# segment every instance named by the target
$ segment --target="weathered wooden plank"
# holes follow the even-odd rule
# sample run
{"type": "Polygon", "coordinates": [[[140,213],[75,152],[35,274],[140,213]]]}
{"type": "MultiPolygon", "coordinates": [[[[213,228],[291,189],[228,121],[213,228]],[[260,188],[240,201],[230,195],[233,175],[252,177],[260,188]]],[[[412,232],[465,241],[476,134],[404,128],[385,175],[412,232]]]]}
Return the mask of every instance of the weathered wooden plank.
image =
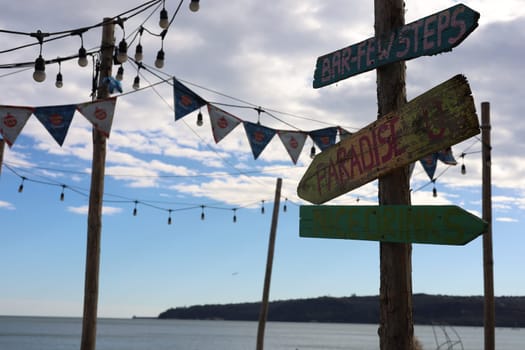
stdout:
{"type": "Polygon", "coordinates": [[[410,23],[383,37],[373,37],[356,44],[340,49],[317,58],[316,68],[314,73],[313,88],[319,88],[390,63],[403,60],[407,61],[416,57],[433,55],[451,50],[462,42],[478,25],[479,13],[462,4],[460,4],[410,23]]]}
{"type": "Polygon", "coordinates": [[[480,133],[479,124],[470,88],[464,75],[457,75],[405,104],[399,111],[390,113],[370,124],[356,133],[324,151],[315,157],[298,185],[298,196],[312,203],[320,204],[350,191],[383,175],[396,168],[405,166],[426,156],[480,133]]]}
{"type": "Polygon", "coordinates": [[[307,237],[366,240],[401,243],[415,243],[457,245],[464,245],[483,233],[487,227],[487,223],[481,219],[457,206],[452,205],[436,206],[409,206],[405,205],[393,206],[300,206],[300,237],[307,237]]]}

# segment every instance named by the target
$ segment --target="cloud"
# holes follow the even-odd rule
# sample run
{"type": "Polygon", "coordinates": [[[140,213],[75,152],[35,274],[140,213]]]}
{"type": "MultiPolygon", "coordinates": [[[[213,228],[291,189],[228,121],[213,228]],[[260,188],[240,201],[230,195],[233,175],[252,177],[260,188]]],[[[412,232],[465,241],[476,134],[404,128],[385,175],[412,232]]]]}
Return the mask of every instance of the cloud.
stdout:
{"type": "Polygon", "coordinates": [[[0,209],[13,210],[15,210],[15,206],[9,202],[3,201],[0,200],[0,209]]]}
{"type": "MultiPolygon", "coordinates": [[[[83,205],[85,206],[80,206],[76,207],[70,206],[67,209],[68,211],[76,214],[87,215],[89,209],[88,205],[83,205]]],[[[103,206],[102,210],[103,214],[103,215],[107,215],[109,216],[118,214],[122,212],[122,208],[117,207],[103,206]]]]}
{"type": "Polygon", "coordinates": [[[496,217],[496,221],[501,222],[507,222],[509,223],[518,222],[520,221],[514,218],[508,217],[496,217]]]}

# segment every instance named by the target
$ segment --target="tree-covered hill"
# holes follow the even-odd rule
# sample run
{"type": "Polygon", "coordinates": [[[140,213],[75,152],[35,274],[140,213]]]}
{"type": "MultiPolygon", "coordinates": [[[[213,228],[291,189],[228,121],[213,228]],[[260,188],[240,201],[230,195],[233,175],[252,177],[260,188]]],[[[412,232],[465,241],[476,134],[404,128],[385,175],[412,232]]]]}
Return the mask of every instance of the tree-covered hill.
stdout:
{"type": "MultiPolygon", "coordinates": [[[[269,303],[268,321],[307,322],[367,323],[379,324],[379,296],[326,297],[274,301],[269,303]]],[[[473,326],[483,326],[483,296],[454,296],[415,294],[413,300],[414,320],[415,324],[443,324],[473,326]]],[[[258,320],[260,309],[260,302],[248,303],[213,305],[198,305],[187,307],[172,308],[160,314],[159,319],[213,319],[254,321],[258,320]]],[[[525,297],[495,297],[495,303],[496,327],[525,327],[525,297]]]]}

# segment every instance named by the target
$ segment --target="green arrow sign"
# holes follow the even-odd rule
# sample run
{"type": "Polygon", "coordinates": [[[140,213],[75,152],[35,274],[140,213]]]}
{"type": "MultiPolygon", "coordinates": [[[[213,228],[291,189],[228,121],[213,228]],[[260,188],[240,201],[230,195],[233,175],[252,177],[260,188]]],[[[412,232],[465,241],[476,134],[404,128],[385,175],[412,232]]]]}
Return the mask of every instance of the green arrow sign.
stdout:
{"type": "Polygon", "coordinates": [[[300,206],[300,237],[351,239],[404,243],[419,243],[453,245],[464,245],[483,233],[487,227],[487,223],[481,219],[457,206],[450,205],[442,206],[417,206],[390,205],[386,206],[300,206]]]}

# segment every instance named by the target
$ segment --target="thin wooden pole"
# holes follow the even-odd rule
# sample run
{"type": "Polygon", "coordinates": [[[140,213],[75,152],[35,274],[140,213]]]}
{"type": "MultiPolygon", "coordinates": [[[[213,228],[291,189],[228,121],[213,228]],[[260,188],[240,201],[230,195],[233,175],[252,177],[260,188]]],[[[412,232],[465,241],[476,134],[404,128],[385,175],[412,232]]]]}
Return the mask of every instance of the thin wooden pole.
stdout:
{"type": "Polygon", "coordinates": [[[487,230],[483,235],[483,250],[484,272],[484,295],[485,299],[484,314],[484,322],[485,350],[495,350],[495,317],[494,294],[493,263],[492,223],[492,206],[491,183],[491,142],[490,133],[491,129],[490,118],[490,106],[489,102],[482,102],[481,106],[482,110],[482,121],[481,125],[482,137],[482,217],[488,224],[487,230]]]}
{"type": "Polygon", "coordinates": [[[278,177],[276,187],[273,211],[271,227],[269,240],[267,260],[261,308],[259,318],[256,350],[263,350],[264,346],[264,340],[265,326],[267,318],[268,310],[269,294],[271,279],[276,234],[279,213],[282,179],[278,177]]]}
{"type": "MultiPolygon", "coordinates": [[[[412,248],[411,244],[393,243],[386,243],[380,242],[380,324],[378,330],[381,350],[412,350],[414,346],[412,301],[411,258],[412,248]]],[[[405,62],[396,62],[377,69],[378,118],[388,113],[396,110],[406,103],[405,72],[405,62]]],[[[403,167],[395,170],[386,176],[379,178],[379,205],[410,205],[409,176],[408,167],[403,167]]],[[[381,37],[404,25],[404,0],[374,0],[375,12],[375,37],[381,37]]]]}
{"type": "Polygon", "coordinates": [[[4,155],[5,143],[4,139],[0,139],[0,175],[2,171],[3,161],[4,155]]]}
{"type": "MultiPolygon", "coordinates": [[[[99,282],[100,248],[102,221],[102,214],[106,149],[106,138],[102,133],[93,128],[93,156],[88,215],[86,261],[83,320],[82,329],[81,350],[95,350],[96,344],[97,312],[98,306],[99,282]]],[[[101,99],[109,97],[109,93],[107,88],[107,84],[102,83],[103,79],[111,75],[114,44],[114,22],[109,18],[105,18],[103,28],[101,48],[100,69],[100,73],[97,94],[97,98],[101,99]]]]}

